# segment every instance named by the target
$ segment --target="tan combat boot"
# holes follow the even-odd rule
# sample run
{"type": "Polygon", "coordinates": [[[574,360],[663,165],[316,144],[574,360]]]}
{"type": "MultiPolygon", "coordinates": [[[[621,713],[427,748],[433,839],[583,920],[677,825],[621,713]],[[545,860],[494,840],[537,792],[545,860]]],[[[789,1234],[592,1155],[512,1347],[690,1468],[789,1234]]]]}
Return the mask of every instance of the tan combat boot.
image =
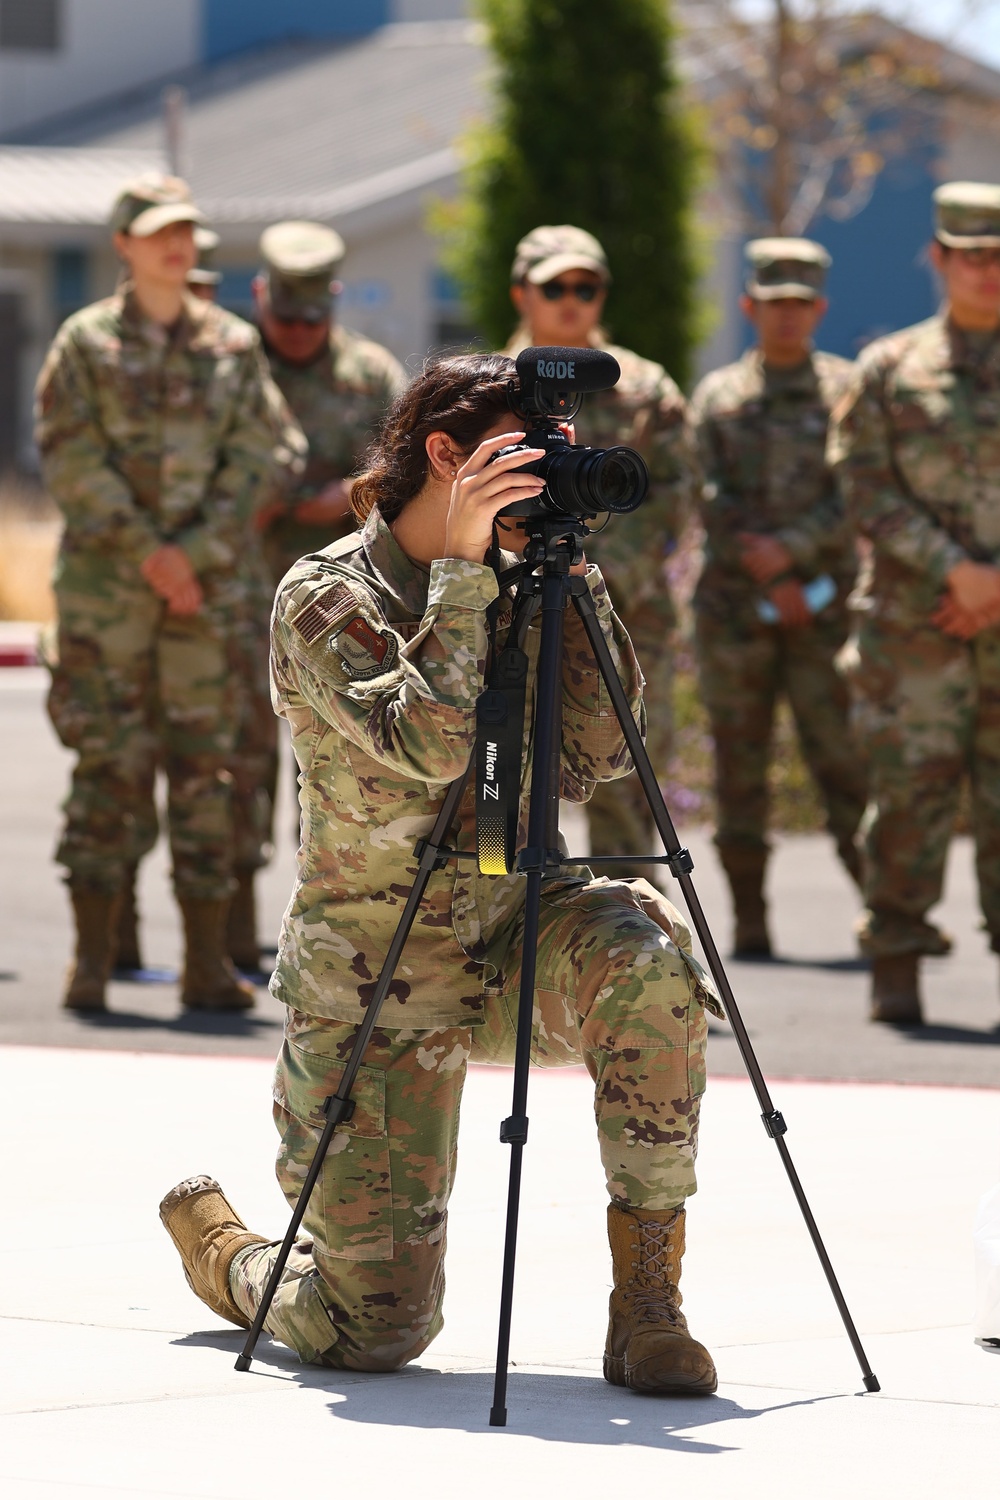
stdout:
{"type": "Polygon", "coordinates": [[[113,972],[124,977],[143,967],[139,944],[136,886],[138,871],[136,864],[126,867],[117,924],[117,933],[113,972]]]}
{"type": "Polygon", "coordinates": [[[923,1025],[923,1017],[918,982],[919,953],[908,953],[899,955],[875,956],[872,961],[872,979],[870,1020],[878,1022],[913,1025],[923,1025]]]}
{"type": "Polygon", "coordinates": [[[106,1010],[106,987],[111,969],[121,893],[111,893],[91,888],[71,886],[70,893],[76,928],[76,946],[75,957],[68,974],[62,1005],[71,1010],[86,1012],[101,1012],[106,1010]]]}
{"type": "Polygon", "coordinates": [[[241,980],[225,950],[225,929],[228,901],[185,898],[179,898],[185,932],[185,958],[181,997],[182,1003],[187,1009],[241,1011],[251,1008],[254,1003],[253,987],[241,980]]]}
{"type": "Polygon", "coordinates": [[[614,1286],[610,1301],[610,1322],[604,1360],[604,1378],[609,1382],[638,1392],[663,1395],[710,1394],[717,1389],[717,1373],[709,1352],[688,1334],[678,1284],[684,1247],[685,1209],[665,1211],[630,1211],[611,1203],[608,1210],[608,1230],[613,1260],[614,1286]]]}
{"type": "Polygon", "coordinates": [[[260,953],[258,945],[254,883],[256,871],[252,868],[239,868],[234,872],[237,887],[227,912],[226,943],[229,956],[237,968],[249,973],[260,973],[260,953]]]}
{"type": "Polygon", "coordinates": [[[180,1254],[186,1280],[196,1295],[218,1315],[241,1327],[250,1327],[249,1320],[235,1302],[230,1289],[229,1272],[234,1257],[241,1250],[251,1245],[272,1243],[263,1237],[250,1232],[225,1198],[217,1181],[205,1174],[184,1180],[171,1190],[160,1203],[160,1217],[180,1254]]]}

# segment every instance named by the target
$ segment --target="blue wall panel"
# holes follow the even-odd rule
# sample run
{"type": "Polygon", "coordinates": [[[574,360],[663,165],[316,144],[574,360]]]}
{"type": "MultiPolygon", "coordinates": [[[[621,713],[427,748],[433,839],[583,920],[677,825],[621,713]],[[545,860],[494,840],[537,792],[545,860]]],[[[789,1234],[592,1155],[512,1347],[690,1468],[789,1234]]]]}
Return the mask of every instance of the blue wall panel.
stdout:
{"type": "Polygon", "coordinates": [[[360,35],[388,22],[390,7],[389,0],[203,0],[203,59],[213,61],[254,46],[294,37],[326,38],[360,35]]]}
{"type": "Polygon", "coordinates": [[[889,163],[880,177],[869,205],[854,218],[846,221],[820,220],[809,233],[827,247],[834,259],[829,278],[830,310],[818,337],[822,347],[852,358],[873,338],[924,319],[933,313],[938,297],[926,250],[933,233],[932,194],[936,181],[931,172],[933,154],[929,148],[916,148],[904,159],[889,163]]]}
{"type": "Polygon", "coordinates": [[[52,296],[57,318],[60,323],[68,316],[87,304],[91,299],[91,261],[89,249],[64,246],[53,251],[51,266],[52,286],[52,296]]]}

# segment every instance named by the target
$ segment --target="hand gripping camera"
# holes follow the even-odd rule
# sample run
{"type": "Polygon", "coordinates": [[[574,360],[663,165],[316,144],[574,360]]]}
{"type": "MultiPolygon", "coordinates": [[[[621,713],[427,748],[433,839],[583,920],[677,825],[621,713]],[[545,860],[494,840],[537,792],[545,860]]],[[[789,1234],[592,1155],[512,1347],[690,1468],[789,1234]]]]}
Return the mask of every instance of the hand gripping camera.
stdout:
{"type": "Polygon", "coordinates": [[[649,474],[641,455],[624,446],[601,449],[570,443],[559,424],[570,422],[579,410],[585,394],[611,389],[621,377],[620,367],[612,355],[593,348],[545,347],[526,348],[516,359],[517,380],[511,391],[510,406],[526,428],[525,442],[502,449],[494,458],[523,449],[544,448],[544,456],[524,465],[524,469],[545,481],[545,487],[537,496],[505,507],[499,514],[526,517],[569,517],[582,523],[607,513],[629,513],[640,505],[648,492],[649,474]]]}

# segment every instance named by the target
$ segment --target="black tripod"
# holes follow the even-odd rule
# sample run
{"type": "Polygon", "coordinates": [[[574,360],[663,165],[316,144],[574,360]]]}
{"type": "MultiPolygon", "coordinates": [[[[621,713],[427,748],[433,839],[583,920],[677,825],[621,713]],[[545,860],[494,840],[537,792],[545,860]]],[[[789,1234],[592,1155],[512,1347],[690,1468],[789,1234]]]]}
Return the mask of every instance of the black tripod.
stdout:
{"type": "MultiPolygon", "coordinates": [[[[601,862],[566,858],[559,851],[558,821],[561,748],[563,627],[565,605],[571,599],[585,630],[667,854],[659,857],[679,883],[761,1109],[765,1131],[774,1140],[861,1369],[866,1391],[879,1390],[786,1144],[784,1117],[774,1106],[694,886],[690,853],[680,845],[608,648],[584,576],[570,574],[571,565],[580,560],[587,527],[571,518],[548,515],[528,520],[529,537],[514,619],[525,623],[540,606],[541,634],[537,671],[535,729],[526,847],[519,852],[517,867],[526,877],[523,946],[511,1115],[501,1123],[500,1138],[511,1150],[496,1371],[490,1426],[506,1426],[506,1395],[522,1158],[528,1132],[527,1100],[542,879],[560,874],[568,866],[601,862]]],[[[337,1090],[324,1104],[327,1120],[236,1369],[247,1370],[334,1132],[353,1115],[352,1088],[432,871],[453,858],[476,858],[475,853],[447,848],[446,842],[469,778],[468,770],[448,789],[430,836],[418,845],[418,871],[337,1090]]]]}

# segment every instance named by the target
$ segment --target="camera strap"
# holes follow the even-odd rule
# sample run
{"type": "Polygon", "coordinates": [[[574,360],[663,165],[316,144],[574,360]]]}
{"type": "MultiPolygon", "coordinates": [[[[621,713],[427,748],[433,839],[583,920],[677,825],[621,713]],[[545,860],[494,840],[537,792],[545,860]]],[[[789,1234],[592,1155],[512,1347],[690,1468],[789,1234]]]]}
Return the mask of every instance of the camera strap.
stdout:
{"type": "Polygon", "coordinates": [[[477,702],[476,777],[476,819],[478,866],[480,874],[503,875],[513,871],[518,830],[528,658],[523,648],[526,631],[537,606],[537,597],[518,594],[505,645],[498,652],[496,636],[506,574],[500,575],[501,593],[487,610],[487,624],[490,640],[488,683],[477,702]]]}

